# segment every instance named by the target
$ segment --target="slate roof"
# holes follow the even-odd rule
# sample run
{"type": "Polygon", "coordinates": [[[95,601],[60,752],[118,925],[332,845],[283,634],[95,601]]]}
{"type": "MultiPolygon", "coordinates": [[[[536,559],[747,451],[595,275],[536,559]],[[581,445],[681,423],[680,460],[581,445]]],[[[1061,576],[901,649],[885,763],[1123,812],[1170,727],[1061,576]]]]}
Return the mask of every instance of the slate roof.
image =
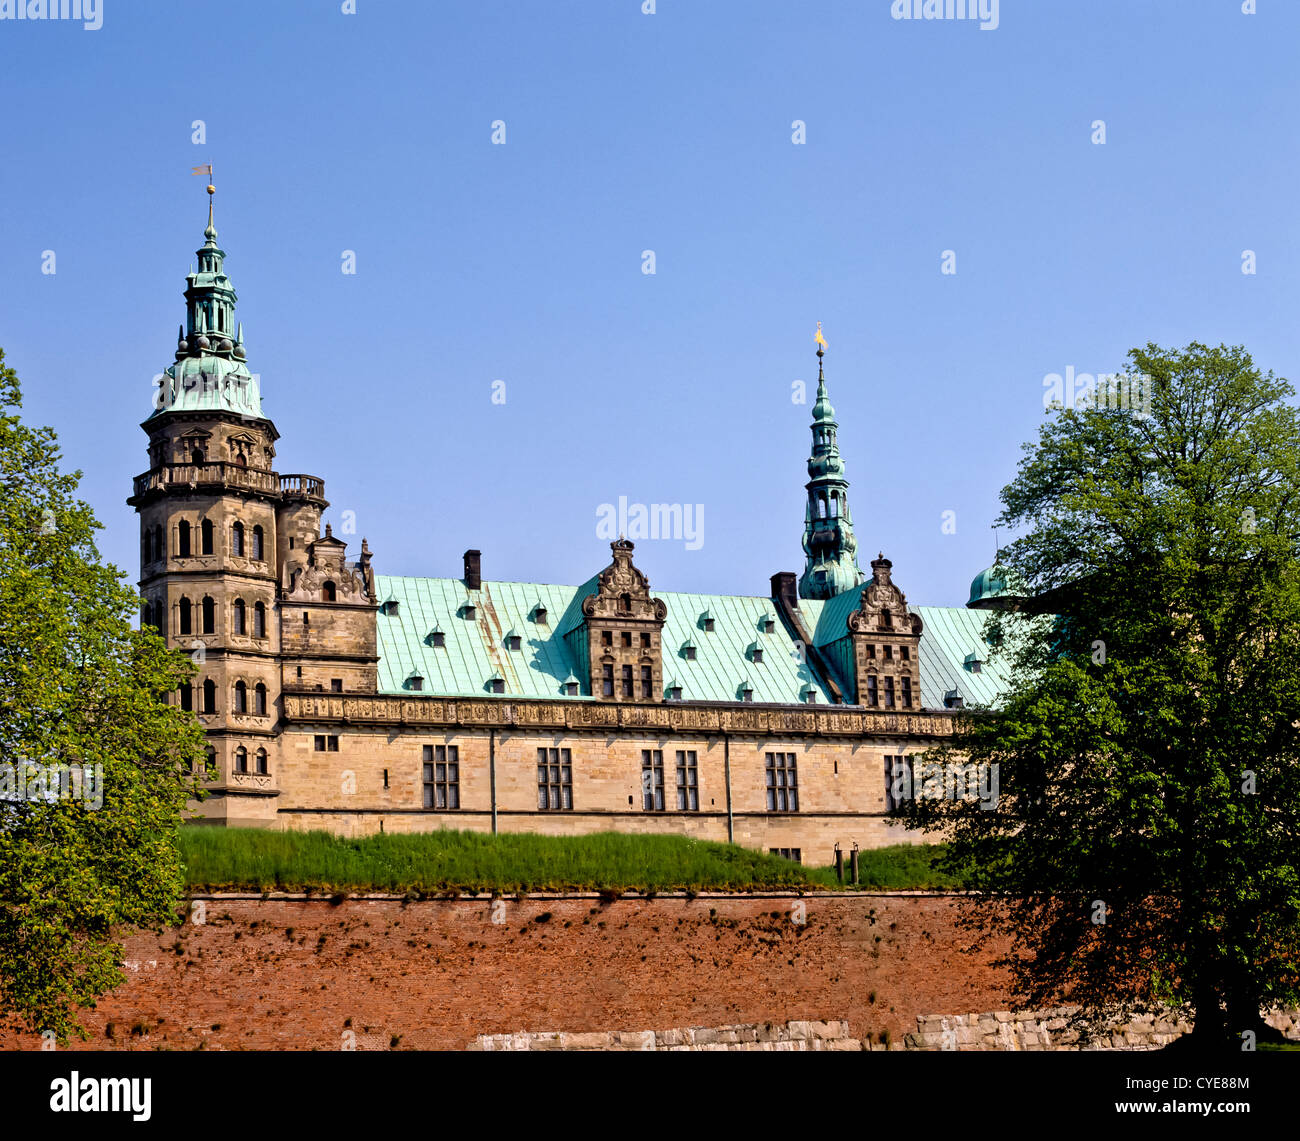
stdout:
{"type": "MultiPolygon", "coordinates": [[[[450,696],[482,696],[490,691],[489,680],[498,674],[504,681],[504,694],[535,699],[557,699],[565,696],[565,681],[583,674],[562,635],[581,621],[581,601],[598,589],[596,576],[579,586],[486,580],[478,591],[467,591],[462,579],[376,576],[377,598],[397,601],[397,611],[377,613],[380,693],[408,693],[411,675],[423,677],[422,693],[450,696]],[[507,634],[512,631],[520,636],[520,650],[508,649],[507,634]],[[533,620],[539,602],[548,611],[545,625],[533,620]],[[444,634],[444,646],[436,648],[430,635],[436,628],[444,634]],[[473,619],[464,616],[467,601],[476,608],[473,619]]],[[[663,684],[681,686],[683,701],[733,702],[742,700],[742,686],[749,684],[755,703],[802,704],[809,685],[816,689],[818,704],[834,703],[824,676],[805,661],[772,598],[651,591],[668,606],[663,632],[663,684]],[[695,660],[688,660],[681,649],[689,640],[696,648],[695,660]],[[715,621],[711,632],[703,628],[705,612],[715,621]],[[772,633],[763,631],[765,617],[775,620],[772,633]],[[754,661],[754,649],[762,649],[761,661],[754,661]]],[[[1008,681],[1008,664],[992,655],[981,634],[989,615],[963,608],[916,607],[924,625],[920,648],[921,700],[925,708],[943,708],[945,695],[956,688],[967,705],[993,703],[1008,681]],[[983,660],[979,673],[968,668],[965,660],[974,650],[983,660]]],[[[856,588],[826,600],[800,600],[800,611],[817,647],[844,637],[848,613],[856,608],[861,591],[856,588]]],[[[847,694],[854,688],[847,679],[836,679],[847,694]]],[[[584,679],[580,699],[592,700],[584,679]]]]}

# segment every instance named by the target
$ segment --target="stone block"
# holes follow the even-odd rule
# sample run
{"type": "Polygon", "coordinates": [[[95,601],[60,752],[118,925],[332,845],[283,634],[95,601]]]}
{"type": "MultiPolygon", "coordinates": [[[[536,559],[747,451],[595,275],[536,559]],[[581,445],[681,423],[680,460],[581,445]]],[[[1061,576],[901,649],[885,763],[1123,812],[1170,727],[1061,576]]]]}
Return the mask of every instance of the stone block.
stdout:
{"type": "Polygon", "coordinates": [[[611,1043],[609,1033],[571,1033],[565,1032],[560,1035],[560,1048],[566,1050],[603,1050],[608,1049],[611,1043]]]}
{"type": "Polygon", "coordinates": [[[671,1029],[669,1030],[659,1031],[655,1033],[656,1040],[658,1047],[672,1047],[686,1044],[685,1036],[682,1030],[678,1029],[671,1029]]]}
{"type": "Polygon", "coordinates": [[[655,1035],[653,1031],[636,1031],[626,1032],[618,1032],[616,1036],[619,1046],[624,1049],[641,1051],[652,1050],[656,1049],[655,1035]]]}

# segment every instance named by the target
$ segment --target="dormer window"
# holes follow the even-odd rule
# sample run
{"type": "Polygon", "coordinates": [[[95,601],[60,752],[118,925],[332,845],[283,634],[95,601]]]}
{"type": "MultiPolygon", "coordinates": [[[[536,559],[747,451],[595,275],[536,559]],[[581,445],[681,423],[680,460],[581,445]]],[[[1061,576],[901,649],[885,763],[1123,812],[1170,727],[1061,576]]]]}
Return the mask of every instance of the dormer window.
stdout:
{"type": "Polygon", "coordinates": [[[815,704],[817,700],[817,690],[810,686],[803,691],[803,699],[806,704],[815,704]]]}
{"type": "Polygon", "coordinates": [[[741,700],[745,702],[752,702],[753,698],[753,689],[746,682],[741,691],[741,700]]]}
{"type": "Polygon", "coordinates": [[[462,609],[462,613],[464,618],[471,621],[476,619],[476,606],[471,602],[467,600],[462,609]]]}
{"type": "Polygon", "coordinates": [[[579,682],[575,679],[571,680],[565,682],[565,692],[567,696],[578,696],[580,687],[579,682]]]}
{"type": "Polygon", "coordinates": [[[423,690],[424,679],[420,674],[413,673],[407,678],[408,688],[412,691],[419,692],[423,690]]]}
{"type": "Polygon", "coordinates": [[[511,651],[519,651],[521,646],[521,637],[516,634],[507,634],[506,641],[507,648],[511,651]]]}
{"type": "Polygon", "coordinates": [[[983,658],[977,647],[965,656],[964,665],[966,669],[973,673],[981,673],[983,658]]]}
{"type": "Polygon", "coordinates": [[[688,641],[682,646],[682,653],[686,661],[692,661],[696,660],[696,647],[692,642],[688,641]]]}
{"type": "Polygon", "coordinates": [[[547,625],[547,608],[539,604],[535,607],[533,618],[534,622],[539,625],[547,625]]]}
{"type": "Polygon", "coordinates": [[[398,616],[399,612],[399,601],[390,597],[383,605],[383,611],[387,616],[394,617],[398,616]]]}
{"type": "Polygon", "coordinates": [[[761,663],[763,660],[763,650],[759,647],[755,647],[752,652],[752,660],[756,663],[761,663]]]}
{"type": "Polygon", "coordinates": [[[438,628],[431,632],[429,637],[430,643],[434,648],[441,648],[445,647],[445,633],[438,628]]]}
{"type": "Polygon", "coordinates": [[[945,707],[951,709],[959,709],[963,708],[963,699],[958,690],[955,689],[945,692],[944,703],[945,707]]]}
{"type": "Polygon", "coordinates": [[[503,694],[505,691],[505,680],[498,676],[495,676],[488,681],[489,691],[494,694],[503,694]]]}
{"type": "Polygon", "coordinates": [[[775,620],[770,617],[765,617],[763,620],[763,632],[769,634],[775,632],[775,620]]]}
{"type": "Polygon", "coordinates": [[[707,610],[701,616],[701,628],[707,632],[712,632],[714,629],[715,620],[707,610]]]}
{"type": "Polygon", "coordinates": [[[675,701],[680,701],[682,696],[682,686],[675,681],[669,685],[668,693],[669,699],[675,701]]]}

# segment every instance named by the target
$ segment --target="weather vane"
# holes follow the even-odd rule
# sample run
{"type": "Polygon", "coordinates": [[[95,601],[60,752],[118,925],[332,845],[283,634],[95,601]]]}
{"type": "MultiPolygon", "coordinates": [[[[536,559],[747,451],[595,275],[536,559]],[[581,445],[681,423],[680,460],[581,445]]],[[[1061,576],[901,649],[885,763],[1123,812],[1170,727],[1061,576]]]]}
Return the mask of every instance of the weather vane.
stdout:
{"type": "Polygon", "coordinates": [[[815,342],[819,347],[817,353],[818,357],[822,356],[827,345],[823,335],[820,320],[817,323],[817,330],[815,336],[815,342]]]}

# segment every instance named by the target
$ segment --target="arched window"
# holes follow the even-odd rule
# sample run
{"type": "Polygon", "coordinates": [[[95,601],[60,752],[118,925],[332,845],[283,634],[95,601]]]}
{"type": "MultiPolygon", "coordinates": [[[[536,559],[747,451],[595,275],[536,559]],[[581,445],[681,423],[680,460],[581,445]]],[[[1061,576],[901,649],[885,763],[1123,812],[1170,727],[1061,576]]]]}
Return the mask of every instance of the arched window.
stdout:
{"type": "Polygon", "coordinates": [[[242,599],[236,599],[233,604],[232,610],[233,624],[233,633],[242,635],[246,633],[246,605],[242,599]]]}
{"type": "Polygon", "coordinates": [[[160,634],[166,636],[166,606],[163,600],[159,599],[154,601],[153,608],[153,622],[160,634]]]}
{"type": "Polygon", "coordinates": [[[179,694],[179,698],[180,708],[185,711],[192,711],[193,707],[193,686],[188,683],[180,687],[179,694]]]}
{"type": "Polygon", "coordinates": [[[827,507],[825,499],[819,498],[817,504],[817,510],[818,518],[825,519],[827,516],[827,507]]]}
{"type": "Polygon", "coordinates": [[[323,584],[322,591],[322,599],[328,602],[332,602],[336,601],[336,587],[334,581],[327,581],[323,584]]]}
{"type": "Polygon", "coordinates": [[[244,553],[244,525],[237,521],[232,525],[232,536],[231,555],[243,557],[244,553]]]}
{"type": "Polygon", "coordinates": [[[205,519],[201,525],[201,552],[204,556],[213,554],[213,550],[214,528],[211,520],[205,519]]]}
{"type": "Polygon", "coordinates": [[[236,681],[234,688],[234,701],[233,712],[242,714],[247,712],[247,689],[246,684],[242,681],[236,681]]]}
{"type": "Polygon", "coordinates": [[[192,606],[190,600],[186,597],[182,597],[179,601],[178,605],[179,617],[179,634],[186,635],[192,633],[192,606]]]}
{"type": "Polygon", "coordinates": [[[177,557],[189,557],[191,544],[190,531],[191,531],[189,521],[181,520],[177,526],[177,557]]]}
{"type": "Polygon", "coordinates": [[[256,754],[256,773],[265,775],[268,772],[267,753],[264,748],[259,748],[256,754]]]}
{"type": "Polygon", "coordinates": [[[192,463],[196,465],[200,465],[205,463],[205,456],[203,450],[197,447],[192,450],[192,463]]]}
{"type": "Polygon", "coordinates": [[[238,746],[235,751],[235,771],[238,773],[247,773],[247,750],[242,746],[238,746]]]}
{"type": "Polygon", "coordinates": [[[202,632],[205,634],[211,634],[215,633],[215,602],[209,595],[203,599],[202,606],[202,632]]]}
{"type": "Polygon", "coordinates": [[[251,553],[250,557],[254,560],[261,561],[263,558],[263,528],[259,525],[255,525],[252,532],[251,553]]]}
{"type": "Polygon", "coordinates": [[[265,716],[267,712],[267,693],[265,685],[259,682],[255,685],[254,694],[255,699],[254,710],[255,714],[265,716]]]}
{"type": "Polygon", "coordinates": [[[208,746],[205,751],[205,774],[215,778],[216,772],[216,753],[215,748],[208,746]]]}
{"type": "Polygon", "coordinates": [[[832,493],[830,503],[830,514],[831,518],[837,518],[839,515],[839,498],[837,493],[832,493]]]}
{"type": "Polygon", "coordinates": [[[153,561],[153,538],[151,530],[147,528],[143,531],[142,542],[141,556],[143,564],[147,564],[153,561]]]}
{"type": "Polygon", "coordinates": [[[260,601],[254,604],[253,623],[253,636],[259,638],[265,637],[266,633],[266,613],[264,604],[260,601]]]}
{"type": "Polygon", "coordinates": [[[203,683],[203,712],[206,714],[212,714],[216,712],[216,683],[211,679],[206,679],[203,683]]]}

